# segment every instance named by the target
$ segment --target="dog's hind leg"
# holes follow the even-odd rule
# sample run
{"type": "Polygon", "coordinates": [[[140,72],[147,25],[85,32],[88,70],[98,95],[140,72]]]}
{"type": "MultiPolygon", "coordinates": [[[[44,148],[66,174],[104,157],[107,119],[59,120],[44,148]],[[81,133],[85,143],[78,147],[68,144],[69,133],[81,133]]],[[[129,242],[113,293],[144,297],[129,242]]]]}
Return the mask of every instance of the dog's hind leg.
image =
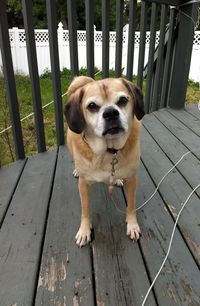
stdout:
{"type": "Polygon", "coordinates": [[[79,189],[81,204],[81,222],[80,227],[75,237],[76,243],[80,248],[90,242],[91,238],[91,222],[89,197],[90,187],[87,183],[84,178],[80,177],[79,178],[79,189]]]}

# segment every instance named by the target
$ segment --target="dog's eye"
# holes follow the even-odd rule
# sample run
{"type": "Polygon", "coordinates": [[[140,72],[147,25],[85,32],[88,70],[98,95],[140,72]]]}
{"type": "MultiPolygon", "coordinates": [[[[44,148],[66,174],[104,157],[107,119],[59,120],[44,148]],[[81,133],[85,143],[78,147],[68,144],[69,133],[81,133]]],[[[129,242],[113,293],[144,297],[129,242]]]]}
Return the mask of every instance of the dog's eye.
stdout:
{"type": "Polygon", "coordinates": [[[125,107],[126,106],[128,102],[128,98],[124,96],[120,97],[117,103],[117,106],[121,107],[125,107]]]}
{"type": "Polygon", "coordinates": [[[92,102],[88,104],[87,109],[91,112],[98,112],[100,108],[98,105],[93,102],[92,102]]]}

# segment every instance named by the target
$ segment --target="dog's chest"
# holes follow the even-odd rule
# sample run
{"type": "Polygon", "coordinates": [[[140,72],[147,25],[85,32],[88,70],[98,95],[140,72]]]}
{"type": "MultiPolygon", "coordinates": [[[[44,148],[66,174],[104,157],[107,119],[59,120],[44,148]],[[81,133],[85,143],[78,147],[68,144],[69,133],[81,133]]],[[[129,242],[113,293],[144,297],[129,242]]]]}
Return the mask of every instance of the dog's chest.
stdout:
{"type": "Polygon", "coordinates": [[[75,162],[76,169],[79,175],[83,176],[87,181],[92,183],[95,182],[104,182],[108,184],[115,184],[116,180],[121,180],[126,179],[130,177],[135,173],[137,166],[136,162],[133,162],[133,159],[129,157],[125,159],[120,156],[108,153],[106,153],[103,157],[99,156],[90,161],[84,159],[75,162]]]}

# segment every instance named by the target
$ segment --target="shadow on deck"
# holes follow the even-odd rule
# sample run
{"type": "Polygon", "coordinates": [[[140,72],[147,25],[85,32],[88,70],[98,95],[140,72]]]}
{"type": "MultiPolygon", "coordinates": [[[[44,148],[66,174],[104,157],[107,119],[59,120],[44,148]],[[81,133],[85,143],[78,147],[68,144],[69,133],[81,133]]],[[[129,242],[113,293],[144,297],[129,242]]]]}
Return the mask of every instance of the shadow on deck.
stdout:
{"type": "MultiPolygon", "coordinates": [[[[73,165],[65,146],[58,149],[37,155],[26,160],[22,160],[0,169],[0,302],[1,306],[14,305],[51,305],[64,306],[69,305],[104,306],[141,305],[145,295],[166,254],[175,219],[180,209],[192,190],[200,181],[200,113],[194,106],[182,111],[162,110],[146,116],[143,121],[142,138],[142,159],[139,175],[137,202],[139,207],[154,192],[155,187],[167,171],[189,150],[199,149],[190,154],[169,174],[161,185],[158,192],[148,204],[138,211],[138,220],[142,230],[142,237],[138,243],[133,243],[126,237],[125,218],[125,201],[121,189],[116,189],[112,198],[108,195],[106,186],[100,184],[95,186],[92,193],[94,238],[90,245],[80,249],[75,245],[74,237],[79,225],[80,217],[79,197],[76,180],[72,177],[73,165]]],[[[183,212],[178,223],[169,257],[145,305],[200,305],[200,198],[200,189],[198,189],[191,198],[183,212]]]]}

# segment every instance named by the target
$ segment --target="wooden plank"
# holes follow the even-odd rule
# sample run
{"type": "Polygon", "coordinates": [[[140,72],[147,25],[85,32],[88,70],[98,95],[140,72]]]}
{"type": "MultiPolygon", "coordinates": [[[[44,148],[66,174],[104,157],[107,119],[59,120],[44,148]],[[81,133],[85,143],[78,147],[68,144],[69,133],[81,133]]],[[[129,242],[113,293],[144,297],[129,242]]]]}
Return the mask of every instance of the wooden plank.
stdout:
{"type": "MultiPolygon", "coordinates": [[[[199,266],[200,266],[200,232],[199,221],[200,209],[199,200],[198,196],[194,194],[191,199],[189,203],[185,208],[179,221],[178,226],[182,233],[191,251],[199,266]]],[[[143,127],[142,134],[142,159],[152,178],[157,186],[162,178],[173,165],[162,150],[159,147],[147,131],[143,127]]],[[[168,175],[160,186],[159,189],[165,201],[167,207],[174,219],[175,219],[182,205],[185,201],[192,190],[191,188],[182,176],[177,170],[173,170],[173,172],[168,175]]]]}
{"type": "MultiPolygon", "coordinates": [[[[116,188],[112,197],[109,196],[107,191],[108,187],[102,184],[98,184],[93,187],[91,200],[93,205],[93,216],[94,236],[95,238],[92,244],[94,263],[94,271],[96,283],[96,287],[97,305],[114,305],[118,306],[125,305],[141,305],[143,300],[144,294],[147,290],[149,286],[149,281],[143,260],[140,251],[138,243],[133,243],[126,235],[125,212],[126,208],[124,199],[121,190],[116,188]]],[[[151,292],[148,305],[156,305],[153,295],[151,292]]]]}
{"type": "MultiPolygon", "coordinates": [[[[192,257],[180,233],[176,229],[173,241],[172,247],[167,260],[154,286],[154,288],[158,304],[163,306],[174,305],[199,305],[200,279],[199,269],[192,257]]],[[[174,223],[171,216],[167,210],[160,196],[156,194],[152,201],[140,210],[138,212],[138,220],[140,224],[142,232],[142,236],[140,242],[144,258],[151,277],[153,280],[160,267],[167,252],[169,241],[174,223]]],[[[137,198],[138,205],[142,204],[152,193],[155,189],[155,188],[148,174],[141,164],[139,175],[137,198]]],[[[148,299],[146,305],[150,305],[148,299]]],[[[148,145],[145,150],[149,150],[148,145]]]]}
{"type": "Polygon", "coordinates": [[[3,220],[9,205],[12,197],[17,185],[25,164],[26,160],[20,160],[16,162],[2,167],[0,167],[0,228],[2,224],[3,220]]]}
{"type": "MultiPolygon", "coordinates": [[[[176,110],[168,109],[168,112],[171,114],[181,122],[187,127],[193,131],[193,132],[199,136],[200,136],[200,117],[199,119],[194,117],[194,116],[190,114],[184,110],[176,110]]],[[[199,147],[200,149],[200,144],[199,147]]]]}
{"type": "Polygon", "coordinates": [[[59,147],[59,153],[53,191],[49,210],[49,214],[41,264],[35,305],[90,305],[94,305],[92,277],[92,268],[90,254],[90,247],[88,246],[81,249],[76,246],[74,238],[79,226],[80,218],[80,204],[77,181],[72,175],[73,167],[69,154],[65,146],[59,147]]]}
{"type": "MultiPolygon", "coordinates": [[[[185,145],[178,140],[177,139],[155,116],[151,115],[152,116],[146,116],[143,122],[144,125],[149,132],[171,161],[175,164],[185,153],[189,152],[185,145]]],[[[198,159],[191,153],[185,156],[184,160],[177,165],[177,168],[191,187],[192,185],[193,189],[199,182],[200,164],[198,159]]],[[[200,195],[200,190],[197,188],[196,194],[200,195]]],[[[162,109],[159,113],[164,111],[162,109]]]]}
{"type": "MultiPolygon", "coordinates": [[[[200,149],[200,141],[200,137],[195,134],[190,130],[183,124],[172,116],[167,110],[163,110],[160,112],[155,112],[155,115],[171,132],[174,135],[190,150],[200,149]]],[[[200,158],[200,150],[199,151],[195,151],[194,155],[200,158]]]]}
{"type": "Polygon", "coordinates": [[[35,288],[35,281],[38,270],[38,264],[40,257],[40,250],[43,237],[43,233],[51,188],[56,158],[56,151],[52,151],[37,155],[29,159],[24,169],[23,173],[19,182],[0,232],[0,287],[1,305],[32,305],[35,288]]]}
{"type": "Polygon", "coordinates": [[[197,104],[192,104],[194,105],[187,105],[185,108],[186,111],[191,114],[195,117],[199,119],[200,119],[200,111],[197,104]]]}

